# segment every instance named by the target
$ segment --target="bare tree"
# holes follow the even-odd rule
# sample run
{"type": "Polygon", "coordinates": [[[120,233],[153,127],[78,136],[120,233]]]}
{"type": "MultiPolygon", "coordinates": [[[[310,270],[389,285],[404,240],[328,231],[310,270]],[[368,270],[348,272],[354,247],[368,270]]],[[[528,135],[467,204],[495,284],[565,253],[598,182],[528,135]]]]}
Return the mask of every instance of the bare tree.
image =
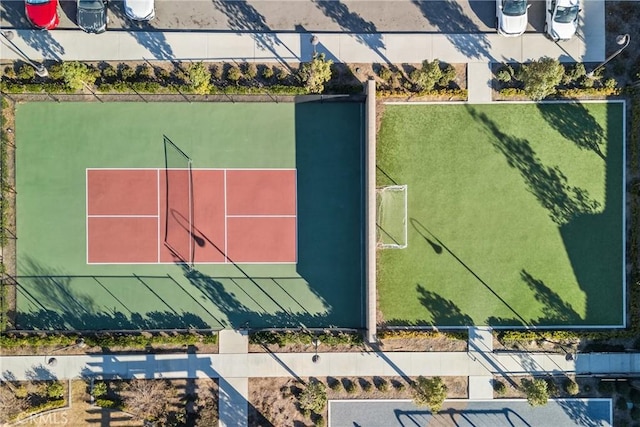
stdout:
{"type": "Polygon", "coordinates": [[[169,399],[175,396],[176,390],[163,380],[156,380],[134,379],[123,389],[122,396],[126,411],[143,420],[153,421],[159,419],[168,412],[169,399]]]}
{"type": "Polygon", "coordinates": [[[12,390],[5,386],[0,386],[0,423],[6,423],[25,409],[27,405],[26,399],[19,398],[14,394],[12,390]]]}

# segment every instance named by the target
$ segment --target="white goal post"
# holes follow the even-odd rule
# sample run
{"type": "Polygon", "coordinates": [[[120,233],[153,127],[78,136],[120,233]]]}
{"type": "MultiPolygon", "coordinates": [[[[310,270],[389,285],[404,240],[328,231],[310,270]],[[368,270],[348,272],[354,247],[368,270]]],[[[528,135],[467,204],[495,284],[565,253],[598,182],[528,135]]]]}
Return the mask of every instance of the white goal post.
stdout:
{"type": "Polygon", "coordinates": [[[407,185],[391,185],[377,188],[376,193],[376,201],[377,215],[376,219],[377,237],[377,247],[384,249],[402,249],[406,248],[408,243],[407,228],[407,203],[408,199],[407,194],[407,185]]]}

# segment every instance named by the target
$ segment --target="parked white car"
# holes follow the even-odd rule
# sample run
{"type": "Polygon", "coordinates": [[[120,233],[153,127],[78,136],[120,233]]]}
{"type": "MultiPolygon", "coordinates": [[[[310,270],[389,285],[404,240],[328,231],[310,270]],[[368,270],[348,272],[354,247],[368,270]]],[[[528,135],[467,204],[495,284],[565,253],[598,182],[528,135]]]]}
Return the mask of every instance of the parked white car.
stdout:
{"type": "Polygon", "coordinates": [[[575,34],[577,30],[579,13],[580,9],[579,0],[546,0],[546,11],[545,32],[553,41],[566,40],[571,39],[575,34]]]}
{"type": "Polygon", "coordinates": [[[154,0],[124,0],[125,13],[129,19],[137,21],[149,21],[154,19],[155,15],[154,0]]]}
{"type": "Polygon", "coordinates": [[[527,0],[496,0],[496,20],[497,32],[504,36],[513,37],[522,35],[526,30],[528,23],[528,9],[530,6],[527,2],[527,0]]]}

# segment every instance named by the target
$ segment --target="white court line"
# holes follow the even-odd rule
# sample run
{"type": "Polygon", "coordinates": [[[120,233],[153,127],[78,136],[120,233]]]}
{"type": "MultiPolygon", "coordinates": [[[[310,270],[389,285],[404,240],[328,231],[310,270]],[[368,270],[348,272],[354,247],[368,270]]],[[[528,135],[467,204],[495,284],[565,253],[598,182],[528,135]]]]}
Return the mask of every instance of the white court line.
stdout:
{"type": "MultiPolygon", "coordinates": [[[[191,170],[204,171],[296,171],[296,168],[191,168],[191,170]]],[[[187,170],[187,168],[158,168],[138,167],[116,168],[111,167],[99,168],[95,167],[93,168],[86,168],[86,170],[111,170],[115,171],[140,170],[187,170]]]]}
{"type": "Polygon", "coordinates": [[[294,187],[295,209],[295,216],[296,220],[294,225],[295,227],[295,243],[294,241],[295,246],[294,251],[295,251],[294,256],[294,263],[298,264],[297,263],[298,259],[298,226],[297,215],[298,217],[297,190],[298,185],[297,182],[297,168],[294,173],[295,177],[294,178],[294,187]]]}
{"type": "Polygon", "coordinates": [[[295,218],[298,216],[296,215],[279,215],[263,214],[265,215],[259,214],[255,214],[257,215],[227,215],[227,218],[295,218]]]}
{"type": "Polygon", "coordinates": [[[87,168],[85,171],[85,196],[86,222],[85,227],[86,225],[86,263],[89,264],[89,206],[89,202],[88,197],[89,199],[88,182],[88,174],[89,170],[87,168]]]}
{"type": "Polygon", "coordinates": [[[161,257],[161,224],[160,215],[161,211],[160,190],[160,170],[158,167],[157,172],[157,215],[158,219],[157,224],[158,224],[157,229],[157,262],[160,263],[161,257]]]}
{"type": "Polygon", "coordinates": [[[194,263],[194,253],[195,249],[194,232],[193,234],[194,228],[193,205],[192,170],[191,166],[192,162],[190,158],[188,161],[189,166],[187,175],[188,179],[188,199],[189,221],[188,239],[189,251],[189,262],[193,267],[194,263]]]}
{"type": "Polygon", "coordinates": [[[227,171],[225,168],[223,177],[224,197],[224,249],[223,253],[224,259],[224,263],[228,263],[227,244],[227,240],[228,236],[227,225],[228,224],[227,219],[228,218],[227,213],[227,171]]]}
{"type": "Polygon", "coordinates": [[[88,215],[88,217],[95,218],[156,218],[160,216],[155,214],[151,215],[141,215],[135,214],[131,215],[125,214],[109,214],[107,215],[97,214],[95,215],[88,215]]]}
{"type": "MultiPolygon", "coordinates": [[[[176,265],[176,262],[91,262],[88,264],[95,265],[176,265]]],[[[234,262],[234,264],[239,265],[294,265],[297,263],[295,262],[288,261],[284,262],[277,261],[267,262],[240,261],[238,262],[234,262]]],[[[223,262],[198,262],[199,265],[218,265],[227,264],[227,261],[223,262]]],[[[459,329],[462,327],[454,327],[459,329]]]]}

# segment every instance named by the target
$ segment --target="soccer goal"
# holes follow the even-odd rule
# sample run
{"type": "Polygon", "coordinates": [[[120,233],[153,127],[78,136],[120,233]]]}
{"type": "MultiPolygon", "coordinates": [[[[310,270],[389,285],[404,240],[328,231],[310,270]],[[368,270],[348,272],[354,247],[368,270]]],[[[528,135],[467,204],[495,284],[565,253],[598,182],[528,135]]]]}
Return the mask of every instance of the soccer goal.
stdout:
{"type": "Polygon", "coordinates": [[[388,249],[403,249],[407,247],[407,185],[393,185],[378,188],[376,192],[377,212],[376,224],[377,226],[377,240],[379,248],[388,249]]]}

